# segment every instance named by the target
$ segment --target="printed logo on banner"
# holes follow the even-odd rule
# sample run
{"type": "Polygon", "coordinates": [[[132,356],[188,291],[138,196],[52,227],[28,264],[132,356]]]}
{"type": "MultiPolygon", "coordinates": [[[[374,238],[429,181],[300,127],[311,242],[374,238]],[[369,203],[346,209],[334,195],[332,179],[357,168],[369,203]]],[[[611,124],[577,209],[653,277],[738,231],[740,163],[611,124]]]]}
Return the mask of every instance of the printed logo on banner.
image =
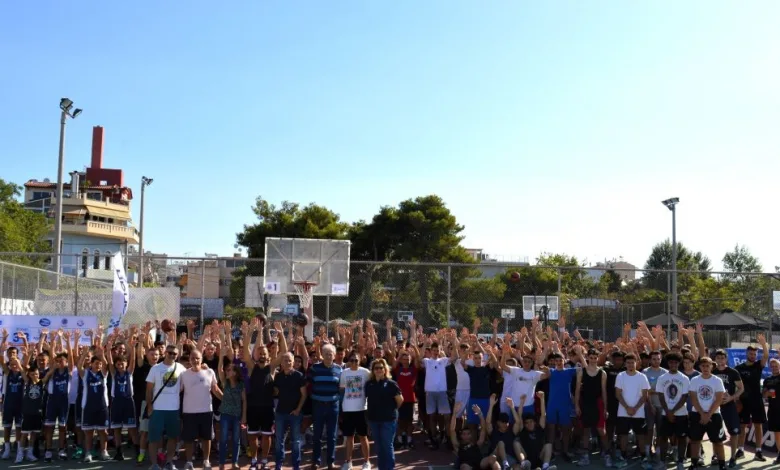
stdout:
{"type": "Polygon", "coordinates": [[[83,320],[78,320],[77,322],[77,326],[79,327],[83,327],[85,324],[83,320]]]}
{"type": "Polygon", "coordinates": [[[61,325],[66,326],[67,326],[68,322],[68,319],[66,318],[62,318],[61,323],[61,325]]]}
{"type": "Polygon", "coordinates": [[[51,325],[51,321],[47,318],[41,318],[39,321],[40,326],[45,327],[47,327],[51,325]]]}

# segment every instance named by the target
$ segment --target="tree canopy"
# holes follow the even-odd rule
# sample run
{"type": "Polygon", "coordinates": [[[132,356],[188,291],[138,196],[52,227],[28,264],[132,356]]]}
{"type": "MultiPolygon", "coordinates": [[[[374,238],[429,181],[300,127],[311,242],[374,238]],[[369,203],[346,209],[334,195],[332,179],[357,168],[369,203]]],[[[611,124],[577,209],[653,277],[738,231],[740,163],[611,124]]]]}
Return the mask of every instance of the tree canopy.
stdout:
{"type": "MultiPolygon", "coordinates": [[[[51,248],[45,238],[50,229],[50,225],[44,215],[26,209],[17,199],[21,194],[22,188],[16,184],[0,179],[0,251],[7,252],[49,252],[51,248]]],[[[27,256],[17,256],[5,259],[14,263],[38,266],[44,264],[44,259],[34,258],[27,256]]]]}

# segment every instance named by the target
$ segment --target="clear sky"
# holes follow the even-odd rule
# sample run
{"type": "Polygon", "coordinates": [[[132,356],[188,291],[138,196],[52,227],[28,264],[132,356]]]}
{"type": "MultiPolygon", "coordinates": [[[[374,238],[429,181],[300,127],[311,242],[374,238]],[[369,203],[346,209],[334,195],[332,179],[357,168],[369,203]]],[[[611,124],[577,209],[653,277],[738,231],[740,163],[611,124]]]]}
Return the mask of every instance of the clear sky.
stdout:
{"type": "Polygon", "coordinates": [[[56,180],[59,98],[67,95],[85,112],[67,125],[66,172],[89,165],[92,125],[105,126],[105,166],[125,169],[126,183],[134,189],[137,221],[141,175],[155,178],[147,193],[146,248],[171,254],[232,253],[236,232],[254,219],[250,207],[258,194],[272,201],[318,202],[338,212],[345,220],[370,219],[379,207],[428,193],[440,194],[465,227],[466,245],[504,256],[565,252],[593,262],[618,256],[642,266],[654,244],[671,235],[671,215],[659,201],[679,196],[678,238],[691,248],[704,251],[718,268],[723,254],[737,243],[747,245],[769,271],[779,264],[777,198],[780,139],[780,3],[708,1],[672,2],[388,1],[236,1],[224,3],[203,0],[183,2],[5,2],[0,13],[0,104],[0,177],[22,184],[30,178],[56,180]]]}

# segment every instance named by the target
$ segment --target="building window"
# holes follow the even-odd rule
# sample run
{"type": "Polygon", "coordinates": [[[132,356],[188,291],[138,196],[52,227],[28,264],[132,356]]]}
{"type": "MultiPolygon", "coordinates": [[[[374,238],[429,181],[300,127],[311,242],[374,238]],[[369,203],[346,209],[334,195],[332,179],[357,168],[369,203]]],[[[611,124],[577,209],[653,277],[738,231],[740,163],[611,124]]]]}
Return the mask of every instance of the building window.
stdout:
{"type": "Polygon", "coordinates": [[[35,201],[49,198],[52,196],[52,192],[34,191],[32,195],[32,201],[35,201]]]}
{"type": "Polygon", "coordinates": [[[93,269],[97,270],[100,269],[100,251],[96,249],[94,252],[93,265],[93,269]]]}
{"type": "Polygon", "coordinates": [[[87,194],[87,198],[93,200],[101,201],[102,199],[102,193],[98,191],[89,191],[87,194]]]}
{"type": "Polygon", "coordinates": [[[112,268],[111,264],[112,262],[112,255],[110,251],[107,251],[105,257],[105,269],[107,270],[111,270],[112,268]]]}
{"type": "Polygon", "coordinates": [[[89,249],[85,248],[84,248],[82,252],[81,269],[85,275],[88,268],[89,249]]]}

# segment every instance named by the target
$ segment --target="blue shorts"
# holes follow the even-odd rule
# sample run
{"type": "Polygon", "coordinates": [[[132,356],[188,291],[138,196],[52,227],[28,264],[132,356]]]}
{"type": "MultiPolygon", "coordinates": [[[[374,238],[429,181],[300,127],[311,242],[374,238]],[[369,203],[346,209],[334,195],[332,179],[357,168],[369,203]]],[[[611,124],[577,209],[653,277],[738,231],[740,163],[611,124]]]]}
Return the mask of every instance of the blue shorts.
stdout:
{"type": "Polygon", "coordinates": [[[51,398],[47,401],[44,423],[45,426],[54,426],[58,424],[61,427],[65,427],[68,422],[69,408],[70,406],[66,396],[61,399],[51,398]]]}
{"type": "Polygon", "coordinates": [[[180,432],[180,428],[181,420],[179,410],[153,410],[152,414],[149,418],[149,442],[160,442],[164,435],[170,439],[178,439],[180,432]]]}
{"type": "Polygon", "coordinates": [[[2,422],[4,428],[10,428],[14,426],[14,424],[20,429],[22,418],[22,408],[21,403],[14,405],[9,403],[5,403],[3,407],[2,422]]]}
{"type": "Polygon", "coordinates": [[[572,425],[571,408],[572,408],[570,400],[564,400],[560,399],[556,401],[551,398],[550,403],[547,404],[546,416],[547,424],[560,425],[572,425]]]}
{"type": "Polygon", "coordinates": [[[135,428],[137,424],[135,414],[135,407],[133,398],[121,397],[114,397],[110,409],[110,429],[126,429],[135,428]]]}
{"type": "Polygon", "coordinates": [[[108,408],[98,408],[94,409],[86,408],[82,410],[81,429],[85,431],[92,430],[105,430],[109,429],[108,408]]]}
{"type": "Polygon", "coordinates": [[[467,411],[467,424],[479,424],[480,420],[478,416],[473,412],[472,407],[475,405],[479,406],[480,409],[485,417],[489,409],[489,398],[470,398],[468,402],[467,411]]]}

